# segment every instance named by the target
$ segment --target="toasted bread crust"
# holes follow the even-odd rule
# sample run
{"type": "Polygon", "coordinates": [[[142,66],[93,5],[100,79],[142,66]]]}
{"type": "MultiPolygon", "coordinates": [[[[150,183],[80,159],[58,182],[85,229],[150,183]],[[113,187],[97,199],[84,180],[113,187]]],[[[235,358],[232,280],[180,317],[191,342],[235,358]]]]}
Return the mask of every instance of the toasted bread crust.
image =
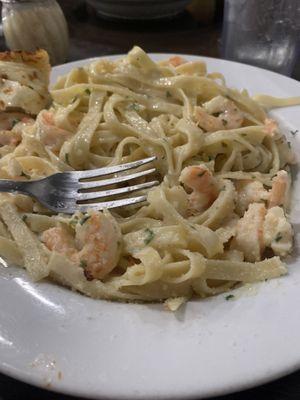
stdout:
{"type": "Polygon", "coordinates": [[[9,62],[14,62],[24,64],[33,67],[37,69],[41,72],[43,76],[44,82],[47,86],[49,83],[49,79],[51,67],[49,62],[49,58],[48,53],[42,49],[38,49],[34,52],[18,51],[10,51],[0,52],[0,61],[9,62]]]}

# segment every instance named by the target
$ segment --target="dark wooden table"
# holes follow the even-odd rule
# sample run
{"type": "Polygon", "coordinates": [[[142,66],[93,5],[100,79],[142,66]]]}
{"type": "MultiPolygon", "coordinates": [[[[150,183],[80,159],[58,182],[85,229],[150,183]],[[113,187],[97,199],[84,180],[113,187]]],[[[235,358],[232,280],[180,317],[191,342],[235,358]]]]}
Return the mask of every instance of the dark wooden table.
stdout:
{"type": "MultiPolygon", "coordinates": [[[[74,60],[103,55],[123,53],[127,52],[134,44],[138,44],[148,52],[167,52],[203,55],[213,57],[220,57],[221,15],[221,9],[212,21],[207,24],[197,22],[192,14],[185,12],[173,20],[147,23],[131,23],[109,22],[96,17],[95,13],[85,6],[85,2],[78,0],[61,0],[60,2],[66,14],[70,30],[71,42],[69,60],[74,60]]],[[[246,391],[218,398],[218,400],[300,400],[300,371],[286,377],[260,387],[246,391]]],[[[0,400],[70,400],[75,398],[58,394],[35,388],[0,374],[0,400]]],[[[292,76],[300,81],[300,63],[298,62],[292,76]]],[[[0,51],[5,48],[4,40],[0,37],[0,51]]]]}

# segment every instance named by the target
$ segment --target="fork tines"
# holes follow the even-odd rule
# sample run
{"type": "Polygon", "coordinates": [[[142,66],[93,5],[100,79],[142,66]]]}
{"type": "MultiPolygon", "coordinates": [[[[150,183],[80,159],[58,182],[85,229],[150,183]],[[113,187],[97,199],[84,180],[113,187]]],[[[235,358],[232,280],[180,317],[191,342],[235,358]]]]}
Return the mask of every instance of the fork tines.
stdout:
{"type": "Polygon", "coordinates": [[[135,184],[128,186],[124,186],[117,188],[107,189],[99,191],[94,191],[101,187],[113,185],[121,183],[125,184],[135,179],[147,176],[155,172],[155,168],[152,168],[145,170],[124,175],[115,176],[111,178],[98,180],[97,177],[124,172],[131,169],[140,167],[153,161],[157,158],[155,157],[150,157],[148,158],[120,165],[92,170],[71,172],[71,174],[75,174],[78,180],[78,190],[76,198],[77,207],[84,211],[90,208],[95,208],[99,210],[106,208],[114,208],[138,203],[146,200],[146,195],[129,198],[124,198],[112,200],[106,199],[108,201],[97,202],[98,199],[107,198],[131,193],[137,191],[150,188],[160,183],[156,180],[135,184]],[[90,181],[91,177],[97,180],[90,181]],[[85,179],[89,179],[89,181],[85,181],[85,179]]]}

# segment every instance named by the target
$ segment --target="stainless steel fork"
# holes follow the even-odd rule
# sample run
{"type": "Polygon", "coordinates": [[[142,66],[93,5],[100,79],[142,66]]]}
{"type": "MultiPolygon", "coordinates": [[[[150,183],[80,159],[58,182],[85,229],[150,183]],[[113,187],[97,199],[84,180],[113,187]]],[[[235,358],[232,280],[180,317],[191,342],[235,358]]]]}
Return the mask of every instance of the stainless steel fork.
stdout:
{"type": "Polygon", "coordinates": [[[107,179],[96,179],[103,176],[120,173],[150,163],[156,159],[156,157],[150,157],[144,159],[124,164],[97,169],[82,171],[77,171],[58,173],[39,180],[29,181],[22,181],[0,180],[0,192],[15,192],[29,195],[35,198],[43,205],[54,212],[71,214],[77,211],[85,212],[89,209],[102,210],[105,208],[115,208],[138,203],[146,200],[146,195],[140,195],[135,197],[112,200],[101,201],[101,198],[115,196],[153,187],[159,182],[155,180],[147,182],[119,188],[109,189],[98,191],[99,188],[120,183],[126,183],[137,178],[149,175],[155,171],[155,167],[142,171],[136,172],[129,174],[115,176],[107,179]]]}

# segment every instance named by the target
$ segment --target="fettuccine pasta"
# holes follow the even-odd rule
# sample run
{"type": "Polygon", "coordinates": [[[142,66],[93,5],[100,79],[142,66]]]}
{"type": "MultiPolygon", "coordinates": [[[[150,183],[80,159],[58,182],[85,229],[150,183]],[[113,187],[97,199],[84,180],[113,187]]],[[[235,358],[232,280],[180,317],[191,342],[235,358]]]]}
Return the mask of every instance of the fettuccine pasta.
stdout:
{"type": "MultiPolygon", "coordinates": [[[[85,214],[55,215],[28,196],[0,194],[0,256],[25,268],[34,280],[47,277],[93,298],[129,301],[166,301],[167,308],[174,310],[194,295],[204,297],[226,292],[238,285],[278,277],[287,273],[283,260],[292,250],[293,231],[288,217],[291,181],[290,165],[296,162],[289,144],[274,120],[268,117],[265,106],[286,104],[265,95],[253,100],[245,90],[239,91],[226,86],[224,77],[218,73],[207,73],[205,63],[201,61],[188,62],[177,56],[156,64],[140,47],[134,47],[126,56],[116,61],[100,60],[73,70],[59,79],[51,90],[52,104],[27,123],[19,121],[11,128],[10,135],[18,139],[4,144],[0,149],[0,178],[22,180],[38,179],[57,172],[98,168],[128,162],[155,155],[155,178],[161,183],[147,192],[147,203],[101,212],[91,211],[85,214]]],[[[300,103],[294,97],[287,105],[300,103]]],[[[152,180],[154,176],[142,178],[152,180]]]]}

